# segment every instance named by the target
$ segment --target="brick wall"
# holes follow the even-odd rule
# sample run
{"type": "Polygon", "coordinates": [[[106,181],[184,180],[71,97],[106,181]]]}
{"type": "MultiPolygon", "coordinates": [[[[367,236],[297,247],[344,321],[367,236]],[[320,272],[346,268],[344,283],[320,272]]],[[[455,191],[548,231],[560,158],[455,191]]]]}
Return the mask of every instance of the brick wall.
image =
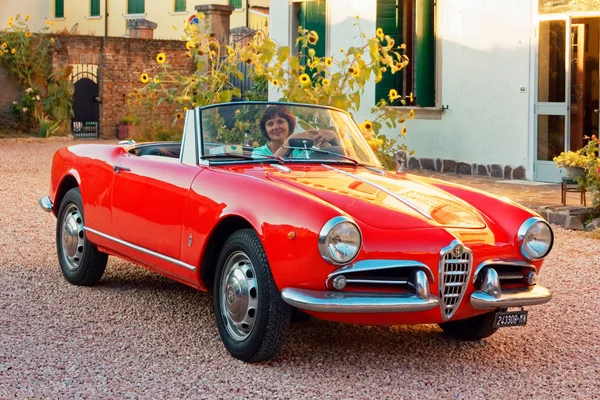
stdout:
{"type": "MultiPolygon", "coordinates": [[[[156,55],[160,52],[164,53],[173,69],[183,72],[191,72],[195,69],[190,59],[184,56],[185,48],[185,42],[172,40],[155,40],[126,38],[64,35],[56,37],[56,49],[53,55],[53,65],[78,64],[91,64],[98,65],[99,96],[101,100],[100,111],[100,136],[107,139],[117,138],[118,123],[127,113],[126,101],[127,95],[135,88],[141,88],[140,75],[144,72],[149,74],[151,78],[158,72],[161,67],[156,61],[156,55]]],[[[174,111],[162,106],[156,113],[155,118],[164,118],[173,119],[174,111]]]]}
{"type": "Polygon", "coordinates": [[[0,67],[0,127],[10,126],[14,122],[10,114],[10,108],[14,100],[15,101],[20,101],[23,90],[20,85],[17,78],[10,75],[6,69],[0,67]]]}

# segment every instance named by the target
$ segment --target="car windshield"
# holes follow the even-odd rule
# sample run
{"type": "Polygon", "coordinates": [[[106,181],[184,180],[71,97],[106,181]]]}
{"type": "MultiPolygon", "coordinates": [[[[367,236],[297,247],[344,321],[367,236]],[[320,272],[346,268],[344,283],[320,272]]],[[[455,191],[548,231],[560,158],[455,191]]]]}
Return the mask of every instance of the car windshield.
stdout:
{"type": "Polygon", "coordinates": [[[224,104],[201,109],[201,130],[202,134],[201,157],[212,162],[251,162],[271,159],[283,162],[334,162],[372,165],[380,167],[381,163],[373,152],[350,115],[339,110],[318,106],[281,103],[255,103],[250,102],[224,104]]]}

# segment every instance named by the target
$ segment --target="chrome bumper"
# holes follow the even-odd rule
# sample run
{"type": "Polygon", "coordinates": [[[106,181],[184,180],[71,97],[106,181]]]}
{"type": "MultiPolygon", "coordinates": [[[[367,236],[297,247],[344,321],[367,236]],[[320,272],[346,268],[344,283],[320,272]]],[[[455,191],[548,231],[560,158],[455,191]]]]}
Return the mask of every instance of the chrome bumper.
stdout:
{"type": "Polygon", "coordinates": [[[355,292],[349,293],[329,291],[318,291],[290,288],[285,288],[282,292],[282,298],[288,304],[294,307],[305,310],[318,312],[339,313],[378,313],[411,312],[426,311],[439,306],[439,299],[433,295],[426,298],[420,298],[416,294],[406,293],[390,294],[355,292]]]}
{"type": "Polygon", "coordinates": [[[47,212],[52,212],[53,206],[53,204],[49,196],[43,196],[43,197],[39,199],[39,204],[42,209],[47,212]]]}
{"type": "Polygon", "coordinates": [[[491,309],[535,305],[547,303],[551,300],[552,296],[549,290],[545,287],[538,285],[530,287],[511,289],[503,289],[501,293],[495,296],[481,290],[474,292],[470,297],[471,305],[476,309],[491,309]]]}

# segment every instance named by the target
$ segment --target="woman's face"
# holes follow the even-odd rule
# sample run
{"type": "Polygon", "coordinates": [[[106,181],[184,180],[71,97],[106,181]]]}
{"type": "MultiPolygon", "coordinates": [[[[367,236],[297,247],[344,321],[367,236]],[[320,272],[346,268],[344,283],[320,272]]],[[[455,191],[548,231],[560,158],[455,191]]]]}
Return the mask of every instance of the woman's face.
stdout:
{"type": "Polygon", "coordinates": [[[266,131],[268,136],[271,141],[284,141],[289,135],[289,125],[286,119],[276,114],[273,118],[266,121],[265,126],[266,131]]]}

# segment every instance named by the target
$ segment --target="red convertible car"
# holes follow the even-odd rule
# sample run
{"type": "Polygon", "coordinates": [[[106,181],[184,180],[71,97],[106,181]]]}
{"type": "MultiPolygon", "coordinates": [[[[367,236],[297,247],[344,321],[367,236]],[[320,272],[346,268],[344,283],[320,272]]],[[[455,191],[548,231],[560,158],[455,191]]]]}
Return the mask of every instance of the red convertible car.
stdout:
{"type": "Polygon", "coordinates": [[[98,144],[78,144],[58,150],[53,158],[50,193],[40,199],[41,208],[57,216],[56,237],[58,261],[64,278],[74,285],[92,285],[101,280],[109,255],[120,257],[203,291],[212,292],[216,324],[225,347],[234,357],[251,363],[276,357],[285,339],[293,308],[321,319],[356,324],[438,324],[447,335],[464,340],[479,340],[492,334],[500,327],[525,325],[528,315],[525,307],[550,301],[550,290],[536,283],[542,264],[553,245],[552,229],[539,215],[508,200],[459,185],[384,169],[349,114],[334,108],[297,104],[249,102],[214,105],[187,111],[182,142],[98,144]]]}

